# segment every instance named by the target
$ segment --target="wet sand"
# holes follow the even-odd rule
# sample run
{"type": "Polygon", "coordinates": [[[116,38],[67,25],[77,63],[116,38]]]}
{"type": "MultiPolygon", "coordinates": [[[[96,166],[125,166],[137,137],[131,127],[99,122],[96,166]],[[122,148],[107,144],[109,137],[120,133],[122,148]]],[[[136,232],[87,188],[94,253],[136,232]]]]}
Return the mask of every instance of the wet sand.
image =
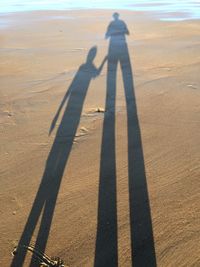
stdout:
{"type": "Polygon", "coordinates": [[[112,11],[94,10],[95,11],[33,12],[10,14],[5,17],[9,23],[0,28],[0,136],[1,143],[0,215],[0,266],[29,266],[32,254],[23,255],[17,259],[11,256],[12,249],[19,243],[23,245],[34,244],[49,255],[63,258],[67,266],[107,266],[111,267],[122,266],[199,266],[200,236],[200,181],[200,79],[199,75],[200,59],[199,55],[200,43],[199,31],[200,25],[198,20],[175,22],[158,21],[146,13],[121,11],[120,16],[126,23],[131,35],[126,37],[132,71],[118,67],[116,77],[116,100],[109,96],[107,61],[98,77],[96,72],[108,52],[109,40],[105,40],[104,36],[108,25],[112,19],[112,11]],[[92,62],[87,60],[88,53],[93,46],[97,46],[97,53],[92,62]],[[57,118],[56,115],[65,95],[64,104],[57,118]],[[133,95],[129,92],[133,83],[133,95]]]}

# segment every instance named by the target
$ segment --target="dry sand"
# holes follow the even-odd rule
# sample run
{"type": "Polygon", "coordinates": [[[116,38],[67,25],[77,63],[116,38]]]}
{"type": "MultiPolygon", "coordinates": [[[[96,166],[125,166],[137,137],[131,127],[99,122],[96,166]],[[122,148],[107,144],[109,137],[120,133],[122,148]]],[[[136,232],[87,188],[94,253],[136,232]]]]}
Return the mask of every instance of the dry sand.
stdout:
{"type": "MultiPolygon", "coordinates": [[[[1,149],[0,160],[1,164],[0,195],[0,266],[5,267],[10,266],[12,261],[11,251],[18,242],[36,244],[41,249],[46,246],[45,252],[52,256],[60,256],[69,267],[95,266],[116,267],[118,258],[118,266],[156,266],[155,257],[158,266],[200,266],[200,99],[200,35],[200,21],[170,22],[161,22],[146,14],[123,11],[119,13],[129,28],[130,34],[127,39],[133,72],[134,88],[136,99],[138,122],[134,118],[130,134],[137,131],[135,140],[141,136],[142,144],[131,144],[131,138],[127,141],[127,112],[121,71],[118,66],[116,108],[114,125],[112,110],[105,110],[107,68],[106,63],[100,76],[92,79],[86,91],[86,97],[77,95],[67,101],[71,108],[79,109],[79,115],[72,112],[67,115],[66,122],[62,117],[64,108],[49,137],[49,129],[60,104],[79,68],[85,62],[89,49],[96,45],[98,50],[94,63],[97,68],[108,53],[108,41],[104,39],[106,29],[111,19],[112,11],[92,11],[40,12],[21,13],[6,15],[11,25],[0,29],[0,135],[1,149]],[[135,184],[130,179],[138,180],[138,164],[144,173],[141,182],[135,184]],[[55,135],[61,122],[66,133],[60,136],[55,135]],[[44,170],[49,173],[54,173],[60,177],[58,183],[55,177],[45,177],[44,170]],[[59,152],[58,147],[61,143],[68,150],[59,152]],[[59,173],[60,164],[66,168],[64,174],[59,173]],[[107,138],[102,142],[102,135],[106,130],[107,138]],[[136,160],[132,167],[131,154],[136,160]],[[116,159],[116,173],[112,169],[116,159]],[[113,136],[112,125],[116,129],[113,136]],[[68,145],[63,144],[67,137],[68,145]],[[105,116],[108,123],[105,127],[105,116]],[[100,241],[96,242],[97,234],[100,241]],[[111,121],[109,130],[109,115],[111,121]],[[133,203],[136,198],[137,206],[133,203]]],[[[28,253],[24,265],[29,266],[31,254],[28,253]]],[[[12,267],[22,265],[13,261],[12,267]]]]}

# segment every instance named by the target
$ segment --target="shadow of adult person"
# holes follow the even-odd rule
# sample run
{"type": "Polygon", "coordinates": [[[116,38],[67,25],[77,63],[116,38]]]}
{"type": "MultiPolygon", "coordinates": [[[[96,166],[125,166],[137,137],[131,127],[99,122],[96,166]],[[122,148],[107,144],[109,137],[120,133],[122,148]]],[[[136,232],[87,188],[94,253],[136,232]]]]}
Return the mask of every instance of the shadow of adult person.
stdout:
{"type": "MultiPolygon", "coordinates": [[[[52,132],[56,124],[58,118],[63,108],[65,103],[67,103],[51,149],[48,157],[42,179],[26,224],[18,245],[18,252],[14,258],[11,265],[13,267],[23,266],[26,254],[26,250],[21,248],[29,245],[35,229],[38,224],[39,230],[37,236],[35,246],[39,251],[44,252],[47,243],[57,198],[65,167],[67,163],[73,143],[74,138],[80,121],[82,109],[84,104],[84,102],[91,80],[97,77],[100,73],[106,60],[106,57],[99,68],[96,68],[93,62],[97,52],[97,47],[92,47],[89,51],[86,61],[83,65],[80,66],[62,101],[51,125],[50,132],[52,132]],[[39,223],[40,216],[41,218],[39,223]]],[[[37,266],[32,257],[32,260],[30,266],[37,266]]]]}
{"type": "Polygon", "coordinates": [[[118,247],[117,224],[117,201],[116,178],[115,124],[116,81],[117,75],[117,67],[119,62],[121,68],[126,101],[127,117],[128,159],[128,170],[130,221],[132,266],[140,267],[147,266],[156,266],[156,262],[153,235],[150,208],[145,170],[142,143],[135,96],[132,71],[128,48],[125,36],[129,34],[128,28],[124,21],[120,20],[118,12],[113,14],[114,19],[109,25],[105,37],[110,39],[108,53],[107,82],[107,88],[105,108],[106,111],[103,124],[100,167],[98,206],[97,231],[94,267],[103,267],[107,266],[112,267],[118,267],[118,247]]]}

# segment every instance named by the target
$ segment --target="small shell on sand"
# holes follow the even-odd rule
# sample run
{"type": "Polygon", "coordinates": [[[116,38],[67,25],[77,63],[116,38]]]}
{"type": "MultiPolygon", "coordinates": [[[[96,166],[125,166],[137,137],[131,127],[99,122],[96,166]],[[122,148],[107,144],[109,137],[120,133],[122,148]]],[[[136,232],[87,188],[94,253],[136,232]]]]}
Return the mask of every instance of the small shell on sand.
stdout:
{"type": "Polygon", "coordinates": [[[4,110],[3,112],[5,112],[3,113],[9,117],[13,116],[13,113],[12,112],[8,110],[4,110]]]}
{"type": "Polygon", "coordinates": [[[97,108],[96,108],[95,112],[102,113],[106,112],[105,111],[105,109],[99,107],[97,108]]]}
{"type": "Polygon", "coordinates": [[[188,84],[187,86],[193,89],[197,89],[197,87],[196,86],[192,84],[188,84]]]}

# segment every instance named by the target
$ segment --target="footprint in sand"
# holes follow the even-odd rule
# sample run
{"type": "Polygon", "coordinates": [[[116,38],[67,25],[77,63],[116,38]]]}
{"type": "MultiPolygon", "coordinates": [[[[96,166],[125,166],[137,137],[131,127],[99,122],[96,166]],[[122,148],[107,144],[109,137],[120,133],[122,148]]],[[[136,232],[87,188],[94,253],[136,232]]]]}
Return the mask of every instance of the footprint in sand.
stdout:
{"type": "Polygon", "coordinates": [[[73,143],[77,143],[78,140],[82,137],[86,136],[88,134],[89,130],[85,127],[81,127],[77,132],[75,136],[74,141],[73,143]]]}

